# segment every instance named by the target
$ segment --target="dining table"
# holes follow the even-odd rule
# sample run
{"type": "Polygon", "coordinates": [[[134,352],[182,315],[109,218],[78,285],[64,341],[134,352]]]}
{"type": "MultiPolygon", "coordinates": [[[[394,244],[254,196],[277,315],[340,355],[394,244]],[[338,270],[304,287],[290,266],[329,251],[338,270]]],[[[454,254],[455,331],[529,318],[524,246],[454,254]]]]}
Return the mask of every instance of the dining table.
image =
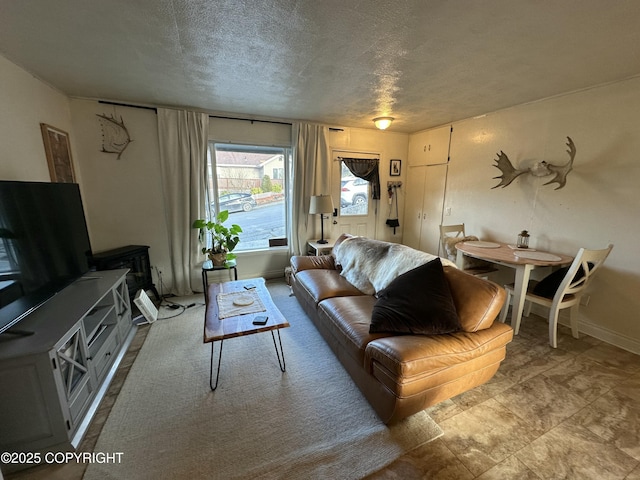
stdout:
{"type": "Polygon", "coordinates": [[[514,334],[518,334],[531,272],[534,269],[542,267],[560,267],[570,264],[573,260],[572,256],[529,248],[520,248],[506,243],[489,241],[465,241],[456,244],[457,252],[456,264],[461,268],[464,263],[464,257],[466,256],[486,261],[495,264],[515,269],[515,276],[512,313],[511,314],[511,325],[514,330],[514,334]]]}

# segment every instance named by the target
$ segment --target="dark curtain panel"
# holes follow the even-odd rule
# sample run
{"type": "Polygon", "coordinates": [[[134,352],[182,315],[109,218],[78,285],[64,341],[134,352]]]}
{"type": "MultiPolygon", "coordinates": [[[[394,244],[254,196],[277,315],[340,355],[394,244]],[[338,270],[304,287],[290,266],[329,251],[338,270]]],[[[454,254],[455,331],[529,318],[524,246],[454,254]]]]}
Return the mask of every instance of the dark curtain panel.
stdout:
{"type": "Polygon", "coordinates": [[[379,163],[379,159],[372,158],[368,159],[358,158],[340,158],[345,164],[354,176],[367,180],[371,184],[372,199],[376,200],[380,199],[379,163]]]}

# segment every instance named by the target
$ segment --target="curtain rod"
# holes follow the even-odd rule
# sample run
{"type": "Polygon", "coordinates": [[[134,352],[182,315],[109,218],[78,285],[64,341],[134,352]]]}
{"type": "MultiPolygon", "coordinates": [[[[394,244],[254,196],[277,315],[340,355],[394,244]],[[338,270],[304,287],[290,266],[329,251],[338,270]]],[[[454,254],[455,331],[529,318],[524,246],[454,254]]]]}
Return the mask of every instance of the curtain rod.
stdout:
{"type": "MultiPolygon", "coordinates": [[[[254,122],[270,123],[274,124],[289,125],[293,124],[290,122],[284,122],[267,120],[253,119],[234,117],[227,116],[209,115],[210,118],[215,118],[235,120],[254,122]]],[[[341,128],[329,127],[329,131],[344,131],[341,128]]]]}
{"type": "Polygon", "coordinates": [[[247,121],[252,123],[256,122],[263,123],[268,123],[284,125],[292,125],[292,122],[287,122],[275,121],[255,119],[245,118],[226,116],[214,115],[210,114],[209,117],[212,118],[227,119],[232,120],[247,121]]]}
{"type": "Polygon", "coordinates": [[[133,108],[152,110],[157,113],[157,108],[153,107],[144,106],[127,104],[123,103],[113,102],[109,101],[99,100],[98,103],[103,104],[133,108]]]}
{"type": "MultiPolygon", "coordinates": [[[[244,118],[225,116],[213,115],[209,115],[210,118],[214,118],[234,120],[248,121],[252,123],[255,122],[268,123],[284,125],[292,125],[292,122],[285,122],[265,120],[244,118]]],[[[122,103],[109,101],[99,100],[98,103],[103,104],[133,108],[152,110],[157,113],[157,108],[153,107],[144,106],[138,105],[134,105],[122,103]]],[[[343,131],[343,129],[339,128],[329,127],[329,131],[343,131]]]]}

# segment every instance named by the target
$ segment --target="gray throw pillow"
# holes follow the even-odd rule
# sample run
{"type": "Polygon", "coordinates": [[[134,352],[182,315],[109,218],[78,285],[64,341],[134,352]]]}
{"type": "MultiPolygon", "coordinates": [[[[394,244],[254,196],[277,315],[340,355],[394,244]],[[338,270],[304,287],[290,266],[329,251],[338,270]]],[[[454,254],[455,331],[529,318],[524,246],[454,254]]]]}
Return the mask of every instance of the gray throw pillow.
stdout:
{"type": "Polygon", "coordinates": [[[460,321],[449,288],[440,259],[438,258],[399,276],[377,295],[378,299],[374,306],[369,333],[389,333],[430,335],[452,333],[461,329],[460,321]]]}

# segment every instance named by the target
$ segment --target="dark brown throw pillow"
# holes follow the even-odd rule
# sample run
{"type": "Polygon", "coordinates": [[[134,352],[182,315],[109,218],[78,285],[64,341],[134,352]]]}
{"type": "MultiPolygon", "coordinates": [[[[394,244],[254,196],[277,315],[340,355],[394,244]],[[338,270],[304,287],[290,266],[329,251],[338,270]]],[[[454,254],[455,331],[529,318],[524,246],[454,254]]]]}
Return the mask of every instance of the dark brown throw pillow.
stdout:
{"type": "Polygon", "coordinates": [[[440,259],[434,260],[398,276],[384,289],[378,293],[378,299],[374,306],[369,333],[389,333],[430,335],[451,333],[461,329],[460,321],[449,288],[440,259]]]}

